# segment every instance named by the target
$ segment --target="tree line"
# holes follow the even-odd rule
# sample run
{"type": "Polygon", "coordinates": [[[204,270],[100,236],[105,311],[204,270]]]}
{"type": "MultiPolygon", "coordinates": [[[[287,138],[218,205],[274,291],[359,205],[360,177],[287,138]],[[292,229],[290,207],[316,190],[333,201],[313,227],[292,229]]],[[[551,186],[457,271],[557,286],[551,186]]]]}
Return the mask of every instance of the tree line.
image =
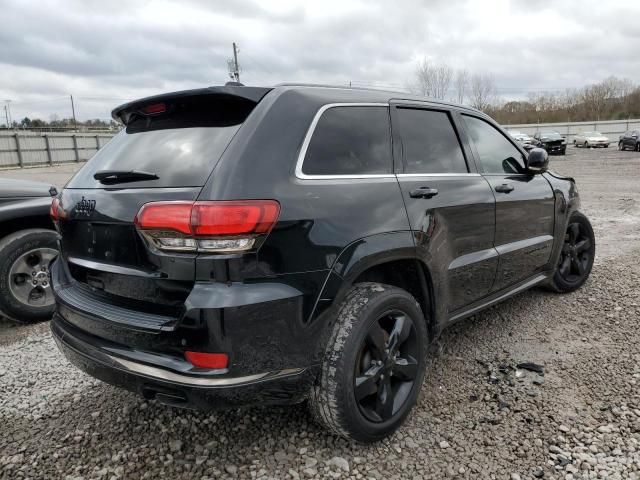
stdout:
{"type": "Polygon", "coordinates": [[[435,99],[447,100],[467,105],[485,112],[502,124],[536,123],[582,121],[617,120],[632,118],[640,118],[640,87],[629,80],[611,76],[597,83],[578,88],[567,89],[562,92],[550,92],[530,93],[524,100],[506,100],[499,96],[494,77],[489,74],[470,73],[466,69],[456,70],[445,64],[434,63],[424,59],[417,64],[413,83],[408,86],[412,92],[435,99]]]}
{"type": "MultiPolygon", "coordinates": [[[[113,120],[106,121],[101,119],[90,119],[83,121],[76,121],[72,118],[59,118],[54,114],[49,122],[38,118],[33,118],[25,117],[19,121],[13,120],[11,123],[11,128],[16,129],[44,129],[48,128],[55,129],[69,129],[86,127],[95,128],[116,129],[120,128],[119,124],[113,120]]],[[[6,121],[0,124],[0,128],[6,128],[6,121]]]]}

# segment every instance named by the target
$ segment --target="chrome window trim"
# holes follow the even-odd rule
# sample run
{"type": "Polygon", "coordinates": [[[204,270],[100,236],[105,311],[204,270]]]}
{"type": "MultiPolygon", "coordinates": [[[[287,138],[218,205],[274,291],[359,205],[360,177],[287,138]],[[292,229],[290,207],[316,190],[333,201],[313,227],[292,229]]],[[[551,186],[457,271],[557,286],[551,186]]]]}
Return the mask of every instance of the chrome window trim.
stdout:
{"type": "Polygon", "coordinates": [[[398,178],[417,177],[480,177],[481,174],[473,172],[466,173],[400,173],[396,174],[398,178]]]}
{"type": "MultiPolygon", "coordinates": [[[[387,178],[395,178],[394,173],[382,174],[341,175],[310,175],[304,174],[302,170],[305,157],[312,137],[320,118],[328,109],[338,107],[382,107],[389,108],[389,103],[367,103],[350,102],[346,103],[331,103],[323,105],[316,113],[307,131],[296,163],[295,171],[295,175],[298,179],[305,180],[320,180],[343,179],[364,179],[387,178]]],[[[390,150],[390,159],[392,159],[392,153],[390,150]]]]}

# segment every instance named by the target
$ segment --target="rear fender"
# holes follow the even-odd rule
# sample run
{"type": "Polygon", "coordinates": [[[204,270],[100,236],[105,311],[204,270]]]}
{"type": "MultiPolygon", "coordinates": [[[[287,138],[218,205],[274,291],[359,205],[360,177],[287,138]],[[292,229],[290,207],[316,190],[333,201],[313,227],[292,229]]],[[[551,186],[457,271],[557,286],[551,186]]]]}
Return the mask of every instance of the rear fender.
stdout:
{"type": "MultiPolygon", "coordinates": [[[[353,242],[344,248],[334,263],[314,307],[309,320],[322,325],[322,333],[318,341],[318,354],[321,356],[336,319],[338,308],[356,279],[364,272],[372,267],[397,260],[416,260],[416,253],[412,233],[408,231],[399,231],[365,237],[353,242]]],[[[427,288],[426,278],[421,288],[427,288]]]]}

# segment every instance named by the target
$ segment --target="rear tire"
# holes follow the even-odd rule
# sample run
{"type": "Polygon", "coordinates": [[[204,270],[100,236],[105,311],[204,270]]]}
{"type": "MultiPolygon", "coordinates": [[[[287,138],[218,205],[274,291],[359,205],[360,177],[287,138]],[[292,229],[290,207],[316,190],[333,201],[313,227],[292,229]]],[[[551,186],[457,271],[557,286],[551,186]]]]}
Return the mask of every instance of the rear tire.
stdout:
{"type": "Polygon", "coordinates": [[[619,142],[618,146],[618,150],[620,151],[624,151],[625,149],[624,144],[623,142],[619,142]]]}
{"type": "Polygon", "coordinates": [[[316,421],[337,435],[364,443],[371,443],[387,437],[400,427],[409,414],[419,395],[426,367],[428,337],[425,319],[417,302],[408,292],[392,286],[375,283],[361,283],[353,286],[339,308],[336,322],[326,348],[319,379],[310,394],[309,407],[316,421]]]}
{"type": "Polygon", "coordinates": [[[49,266],[51,262],[57,255],[57,233],[51,230],[39,229],[29,229],[16,232],[0,240],[0,313],[6,315],[10,320],[20,323],[33,323],[50,319],[55,307],[52,294],[49,275],[49,266]]]}
{"type": "Polygon", "coordinates": [[[574,212],[569,219],[561,254],[554,274],[549,285],[552,290],[561,293],[568,293],[576,290],[584,284],[590,275],[595,257],[595,239],[592,227],[587,217],[580,212],[574,212]]]}
{"type": "Polygon", "coordinates": [[[636,145],[635,150],[636,151],[640,152],[640,143],[639,141],[636,145]]]}
{"type": "Polygon", "coordinates": [[[584,147],[586,148],[590,148],[590,147],[589,143],[585,141],[584,143],[584,147]]]}

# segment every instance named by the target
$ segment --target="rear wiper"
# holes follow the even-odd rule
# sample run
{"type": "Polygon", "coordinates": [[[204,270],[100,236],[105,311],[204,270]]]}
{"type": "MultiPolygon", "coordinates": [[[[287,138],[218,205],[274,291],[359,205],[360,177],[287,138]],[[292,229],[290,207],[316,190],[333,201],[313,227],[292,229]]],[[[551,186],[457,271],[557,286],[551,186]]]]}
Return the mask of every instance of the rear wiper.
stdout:
{"type": "Polygon", "coordinates": [[[103,184],[113,184],[151,180],[155,180],[160,178],[156,174],[148,172],[133,170],[128,171],[108,170],[97,171],[93,176],[96,180],[103,184]]]}

